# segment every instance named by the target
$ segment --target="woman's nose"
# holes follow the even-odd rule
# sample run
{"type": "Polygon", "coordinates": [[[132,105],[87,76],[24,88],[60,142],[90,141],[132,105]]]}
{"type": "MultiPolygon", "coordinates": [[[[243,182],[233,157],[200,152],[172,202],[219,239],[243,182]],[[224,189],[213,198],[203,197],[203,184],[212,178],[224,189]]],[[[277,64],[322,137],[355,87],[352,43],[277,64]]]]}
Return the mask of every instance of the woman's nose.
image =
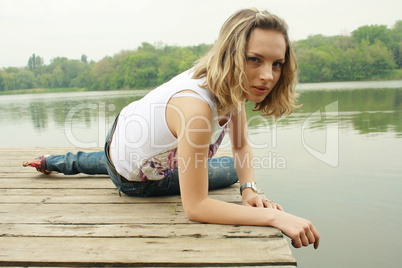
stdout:
{"type": "Polygon", "coordinates": [[[265,82],[269,82],[269,81],[273,80],[272,66],[267,65],[265,66],[261,69],[260,78],[261,80],[265,82]]]}

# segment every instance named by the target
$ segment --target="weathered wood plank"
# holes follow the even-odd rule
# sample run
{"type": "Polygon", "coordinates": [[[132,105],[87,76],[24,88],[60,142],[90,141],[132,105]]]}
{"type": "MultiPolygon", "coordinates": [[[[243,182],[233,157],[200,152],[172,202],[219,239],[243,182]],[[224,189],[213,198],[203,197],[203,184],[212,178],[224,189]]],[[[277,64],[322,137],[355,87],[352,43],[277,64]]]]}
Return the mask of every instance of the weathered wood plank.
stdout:
{"type": "Polygon", "coordinates": [[[245,226],[222,225],[210,224],[201,224],[193,225],[196,223],[186,224],[175,224],[169,225],[169,229],[165,224],[126,224],[124,223],[118,224],[29,224],[0,224],[0,236],[19,237],[104,237],[151,238],[184,238],[188,237],[199,238],[212,238],[216,239],[233,238],[282,238],[283,234],[279,229],[271,227],[245,226]]]}
{"type": "Polygon", "coordinates": [[[168,265],[175,264],[192,266],[205,265],[229,265],[234,266],[246,265],[295,264],[295,261],[285,240],[272,238],[266,239],[258,239],[254,238],[246,239],[239,238],[225,239],[217,239],[171,238],[167,239],[141,238],[63,238],[11,237],[0,237],[0,264],[5,265],[19,264],[30,265],[39,265],[47,263],[56,264],[82,265],[90,263],[95,266],[102,266],[111,264],[137,266],[168,265]]]}
{"type": "Polygon", "coordinates": [[[105,177],[100,178],[93,176],[79,176],[75,177],[71,176],[60,176],[59,178],[55,179],[45,175],[38,175],[35,177],[36,174],[30,178],[28,175],[24,175],[23,177],[19,178],[8,175],[4,178],[0,178],[0,188],[7,189],[64,189],[68,188],[73,189],[97,189],[101,188],[108,189],[114,189],[116,188],[110,179],[105,177]]]}
{"type": "Polygon", "coordinates": [[[179,223],[185,223],[189,222],[183,211],[182,207],[179,203],[175,204],[162,203],[160,204],[69,204],[2,204],[0,207],[0,213],[2,218],[1,222],[14,223],[42,223],[65,224],[69,223],[74,224],[91,224],[124,223],[140,224],[147,223],[162,223],[166,224],[179,223]]]}
{"type": "MultiPolygon", "coordinates": [[[[50,176],[43,175],[39,175],[36,177],[30,178],[26,176],[22,178],[0,178],[0,189],[117,189],[112,182],[108,177],[86,176],[74,177],[61,175],[57,178],[53,178],[50,176]]],[[[209,191],[209,195],[232,195],[239,196],[239,184],[237,183],[231,186],[224,189],[209,191]]]]}
{"type": "MultiPolygon", "coordinates": [[[[51,191],[48,189],[0,189],[0,203],[36,203],[59,204],[77,203],[86,204],[92,203],[97,204],[126,204],[149,203],[176,203],[181,202],[180,196],[152,197],[145,198],[139,197],[131,197],[124,194],[120,196],[117,189],[55,189],[51,191]]],[[[241,203],[241,195],[228,195],[223,193],[223,191],[216,191],[216,193],[212,193],[213,198],[222,201],[234,203],[241,203]]]]}

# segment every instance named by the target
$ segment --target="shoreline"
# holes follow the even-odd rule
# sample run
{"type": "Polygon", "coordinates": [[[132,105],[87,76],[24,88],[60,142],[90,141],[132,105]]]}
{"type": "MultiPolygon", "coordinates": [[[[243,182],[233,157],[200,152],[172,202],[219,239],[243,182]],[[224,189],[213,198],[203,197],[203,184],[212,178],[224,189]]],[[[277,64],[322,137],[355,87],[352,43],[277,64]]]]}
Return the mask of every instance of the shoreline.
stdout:
{"type": "MultiPolygon", "coordinates": [[[[325,82],[305,83],[301,83],[297,84],[296,89],[301,91],[308,90],[326,90],[338,89],[342,90],[347,89],[358,89],[377,88],[377,87],[382,89],[387,88],[402,88],[402,79],[400,80],[377,80],[355,81],[343,81],[325,82]]],[[[61,93],[84,92],[114,92],[118,91],[122,92],[135,91],[147,90],[151,90],[153,88],[143,89],[131,89],[127,88],[110,90],[88,90],[85,88],[53,88],[49,89],[45,88],[37,88],[33,89],[27,89],[4,91],[0,91],[0,96],[15,95],[41,94],[52,93],[61,93]]]]}

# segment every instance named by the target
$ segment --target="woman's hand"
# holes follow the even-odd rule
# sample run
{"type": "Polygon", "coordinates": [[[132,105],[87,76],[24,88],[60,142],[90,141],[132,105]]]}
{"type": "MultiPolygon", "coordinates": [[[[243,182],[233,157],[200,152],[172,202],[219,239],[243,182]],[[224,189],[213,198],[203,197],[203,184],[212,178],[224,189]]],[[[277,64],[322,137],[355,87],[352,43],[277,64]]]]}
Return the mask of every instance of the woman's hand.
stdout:
{"type": "Polygon", "coordinates": [[[285,212],[281,206],[272,201],[267,200],[265,196],[260,196],[252,191],[249,191],[249,189],[244,189],[242,198],[243,200],[243,205],[251,207],[262,207],[269,208],[277,210],[275,214],[273,222],[270,225],[279,229],[292,240],[292,244],[295,248],[299,248],[303,246],[307,246],[310,244],[314,244],[314,248],[317,249],[319,245],[319,240],[320,236],[318,232],[311,222],[307,220],[293,215],[285,212]]]}
{"type": "Polygon", "coordinates": [[[243,205],[247,206],[256,207],[263,207],[275,209],[282,211],[284,211],[282,207],[278,204],[270,200],[269,200],[264,196],[260,196],[257,194],[251,191],[252,192],[245,192],[249,190],[250,189],[246,189],[243,191],[242,202],[243,200],[243,205]]]}
{"type": "Polygon", "coordinates": [[[318,249],[320,236],[318,232],[311,222],[307,220],[293,215],[285,212],[279,212],[275,217],[273,221],[272,226],[278,228],[286,235],[292,240],[292,244],[295,248],[299,248],[302,246],[307,246],[310,244],[314,244],[314,249],[318,249]]]}

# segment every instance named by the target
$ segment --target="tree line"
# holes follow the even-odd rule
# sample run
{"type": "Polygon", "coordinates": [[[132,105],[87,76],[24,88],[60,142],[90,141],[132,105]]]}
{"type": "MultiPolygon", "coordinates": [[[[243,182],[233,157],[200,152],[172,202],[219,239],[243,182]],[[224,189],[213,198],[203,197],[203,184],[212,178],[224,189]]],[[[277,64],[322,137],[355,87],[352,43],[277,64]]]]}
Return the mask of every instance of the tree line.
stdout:
{"type": "Polygon", "coordinates": [[[320,35],[311,36],[306,39],[294,43],[295,51],[298,61],[300,73],[300,82],[307,82],[348,81],[365,80],[375,78],[393,78],[401,79],[401,73],[402,57],[401,53],[402,47],[402,20],[398,20],[390,30],[384,25],[363,26],[352,32],[351,36],[337,36],[327,37],[320,35]],[[392,76],[393,72],[397,75],[392,76]]]}
{"type": "MultiPolygon", "coordinates": [[[[189,68],[213,46],[206,44],[184,47],[155,44],[143,43],[137,49],[133,50],[122,51],[114,56],[107,56],[97,62],[88,62],[86,55],[82,55],[81,59],[77,60],[60,57],[52,59],[49,65],[44,65],[44,59],[38,55],[33,54],[28,60],[27,66],[23,68],[8,67],[0,70],[0,91],[7,91],[19,89],[46,88],[83,88],[91,90],[138,89],[151,88],[161,84],[189,68]]],[[[331,36],[315,35],[292,43],[298,60],[300,82],[352,81],[379,78],[387,79],[396,72],[396,78],[400,79],[402,60],[402,19],[391,28],[384,25],[363,26],[352,32],[350,36],[331,36]]]]}

